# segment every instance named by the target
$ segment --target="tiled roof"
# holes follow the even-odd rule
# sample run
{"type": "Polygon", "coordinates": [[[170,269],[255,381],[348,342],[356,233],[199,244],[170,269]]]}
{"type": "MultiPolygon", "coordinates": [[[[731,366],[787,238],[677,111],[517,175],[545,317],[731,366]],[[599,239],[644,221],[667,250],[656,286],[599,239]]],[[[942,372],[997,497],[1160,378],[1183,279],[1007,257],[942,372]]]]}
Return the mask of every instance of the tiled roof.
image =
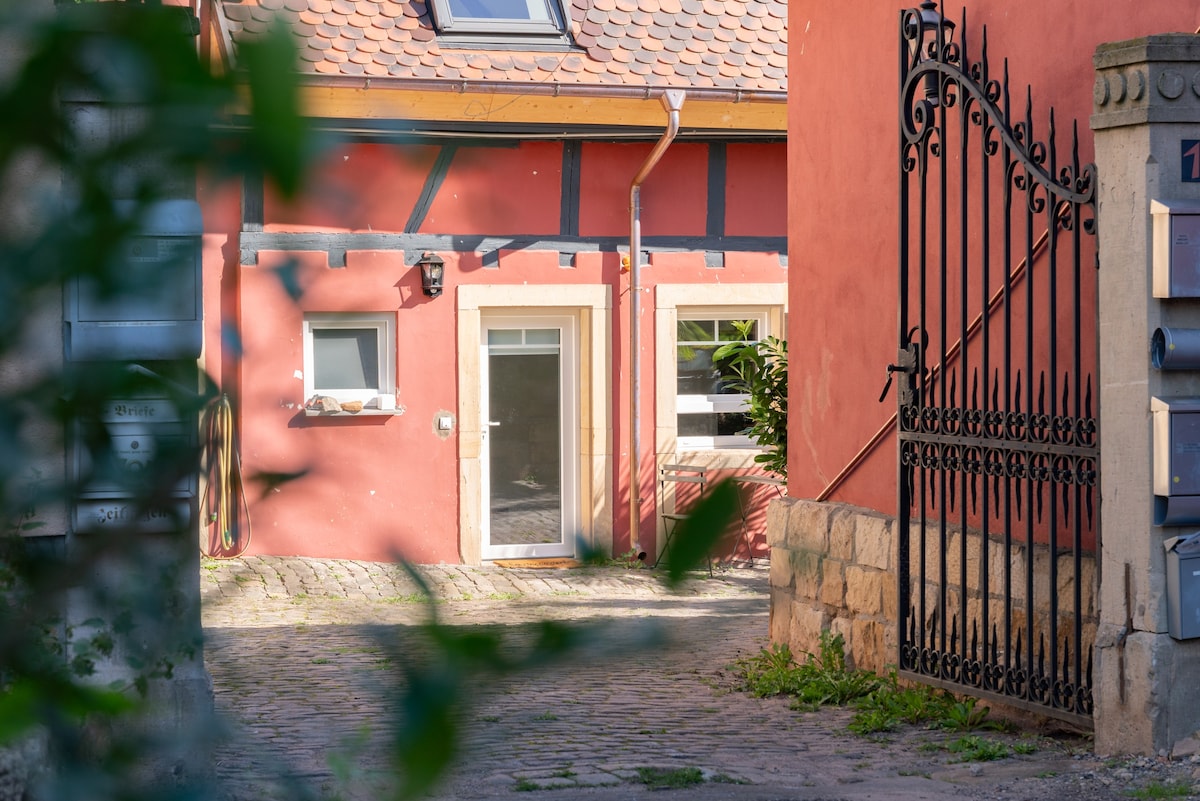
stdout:
{"type": "Polygon", "coordinates": [[[318,75],[577,85],[600,85],[769,92],[786,92],[787,0],[566,0],[572,47],[561,50],[490,49],[438,40],[426,0],[217,0],[217,8],[233,41],[262,30],[276,12],[291,23],[300,40],[302,69],[318,75]]]}

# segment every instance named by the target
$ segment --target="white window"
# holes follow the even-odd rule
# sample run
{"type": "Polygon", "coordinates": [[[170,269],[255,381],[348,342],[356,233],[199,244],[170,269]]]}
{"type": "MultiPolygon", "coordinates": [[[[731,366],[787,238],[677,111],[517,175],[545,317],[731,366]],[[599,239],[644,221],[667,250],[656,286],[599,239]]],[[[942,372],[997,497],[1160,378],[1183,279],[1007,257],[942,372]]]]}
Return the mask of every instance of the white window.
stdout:
{"type": "Polygon", "coordinates": [[[365,408],[380,408],[379,396],[395,396],[395,354],[394,313],[371,314],[311,313],[304,317],[304,376],[306,401],[314,395],[331,396],[340,402],[361,401],[365,408]]]}
{"type": "Polygon", "coordinates": [[[734,374],[726,365],[727,360],[714,361],[713,355],[721,346],[734,342],[758,341],[767,334],[768,315],[765,310],[713,309],[692,309],[680,308],[677,315],[675,345],[676,355],[676,430],[679,449],[758,447],[743,431],[751,424],[744,412],[748,398],[729,387],[734,374]]]}
{"type": "Polygon", "coordinates": [[[495,40],[513,36],[551,36],[561,39],[564,29],[559,0],[432,0],[431,6],[438,31],[448,34],[482,34],[495,40]]]}

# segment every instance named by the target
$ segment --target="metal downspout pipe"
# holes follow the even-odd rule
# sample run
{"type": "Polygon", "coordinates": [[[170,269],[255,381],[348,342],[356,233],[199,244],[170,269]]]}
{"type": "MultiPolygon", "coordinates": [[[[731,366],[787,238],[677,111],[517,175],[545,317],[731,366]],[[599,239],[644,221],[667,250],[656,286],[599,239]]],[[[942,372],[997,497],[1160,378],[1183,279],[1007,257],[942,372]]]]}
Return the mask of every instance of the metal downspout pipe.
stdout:
{"type": "Polygon", "coordinates": [[[630,504],[631,546],[636,554],[642,554],[640,534],[641,491],[642,487],[640,455],[641,449],[640,390],[640,263],[641,259],[640,196],[641,186],[678,133],[680,111],[685,99],[683,90],[666,90],[660,99],[668,115],[667,128],[631,182],[630,199],[631,227],[629,257],[630,281],[630,468],[630,504]]]}

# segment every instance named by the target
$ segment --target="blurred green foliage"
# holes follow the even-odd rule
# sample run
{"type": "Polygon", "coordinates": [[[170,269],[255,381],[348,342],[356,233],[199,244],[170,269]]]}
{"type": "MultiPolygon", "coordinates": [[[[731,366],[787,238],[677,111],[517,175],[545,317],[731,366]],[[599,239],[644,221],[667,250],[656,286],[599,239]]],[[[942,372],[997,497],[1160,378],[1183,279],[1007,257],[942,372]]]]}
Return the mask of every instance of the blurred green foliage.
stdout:
{"type": "MultiPolygon", "coordinates": [[[[139,510],[161,506],[181,479],[199,470],[200,450],[189,444],[166,448],[136,481],[113,471],[114,453],[101,411],[115,399],[167,392],[188,420],[219,390],[190,364],[156,365],[160,374],[121,363],[65,363],[46,332],[61,324],[62,287],[85,278],[106,298],[138,290],[116,256],[135,229],[138,211],[161,199],[195,197],[195,175],[215,183],[253,171],[286,197],[303,191],[306,163],[318,148],[315,136],[300,115],[293,45],[285,29],[239,45],[237,71],[218,75],[197,57],[195,20],[182,8],[119,2],[53,4],[47,1],[0,6],[0,252],[0,510],[0,748],[44,737],[53,767],[29,797],[39,799],[122,799],[219,797],[219,790],[195,777],[147,777],[145,767],[164,754],[204,754],[223,729],[201,714],[170,736],[135,723],[154,714],[152,684],[199,657],[199,620],[194,598],[196,533],[181,520],[175,533],[151,539],[129,529],[72,537],[65,512],[82,487],[99,478],[120,483],[139,510]],[[91,456],[82,476],[61,470],[70,430],[91,456]],[[86,113],[97,109],[122,115],[99,136],[89,133],[86,113]],[[179,387],[202,387],[194,396],[179,387]],[[100,666],[119,662],[117,673],[100,666]]],[[[548,622],[540,624],[531,645],[514,653],[499,633],[442,625],[432,603],[425,631],[436,655],[417,662],[397,653],[400,670],[392,744],[398,798],[415,798],[432,787],[459,752],[459,712],[471,702],[467,681],[529,669],[577,651],[587,632],[548,622]]],[[[677,585],[715,543],[736,510],[732,488],[718,488],[678,533],[667,582],[677,585]]],[[[296,789],[295,798],[313,797],[310,790],[296,789]]]]}

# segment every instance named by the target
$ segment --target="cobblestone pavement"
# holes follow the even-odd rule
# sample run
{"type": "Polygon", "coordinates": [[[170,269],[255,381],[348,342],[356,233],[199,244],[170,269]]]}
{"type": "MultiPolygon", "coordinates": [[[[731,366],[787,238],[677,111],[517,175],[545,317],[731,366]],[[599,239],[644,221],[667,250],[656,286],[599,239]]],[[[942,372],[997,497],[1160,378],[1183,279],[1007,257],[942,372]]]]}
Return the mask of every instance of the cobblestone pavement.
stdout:
{"type": "MultiPolygon", "coordinates": [[[[917,730],[873,741],[847,734],[848,711],[795,712],[782,699],[755,699],[733,690],[729,664],[764,647],[768,620],[767,573],[763,568],[737,569],[695,579],[670,593],[650,571],[603,568],[536,570],[443,566],[419,568],[439,602],[424,603],[417,584],[399,566],[331,560],[250,557],[201,565],[207,659],[219,710],[232,724],[218,757],[217,772],[231,800],[326,798],[360,801],[388,798],[387,738],[403,664],[418,662],[430,652],[417,627],[434,611],[448,625],[495,627],[518,649],[531,640],[535,621],[552,619],[588,627],[587,643],[570,660],[471,685],[470,702],[460,719],[464,752],[434,798],[542,801],[624,801],[656,792],[642,780],[648,770],[699,769],[701,781],[666,797],[742,801],[841,801],[991,798],[1048,801],[1123,799],[1131,786],[1200,780],[1197,761],[1099,760],[1088,753],[1085,739],[1040,737],[1035,753],[994,762],[961,763],[936,745],[958,736],[917,730]]],[[[1029,732],[990,737],[1030,738],[1029,732]]]]}

